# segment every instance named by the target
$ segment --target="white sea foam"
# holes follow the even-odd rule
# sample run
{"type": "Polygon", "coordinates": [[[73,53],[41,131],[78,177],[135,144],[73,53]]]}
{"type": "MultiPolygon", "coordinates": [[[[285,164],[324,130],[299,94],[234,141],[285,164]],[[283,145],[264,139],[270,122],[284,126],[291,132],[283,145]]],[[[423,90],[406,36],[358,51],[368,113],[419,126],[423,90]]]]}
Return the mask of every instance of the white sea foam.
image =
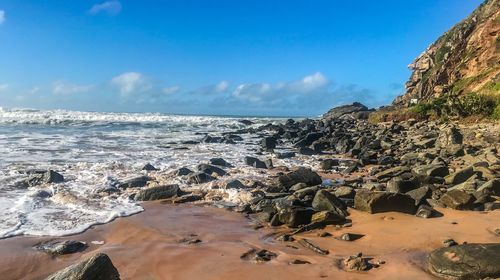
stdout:
{"type": "MultiPolygon", "coordinates": [[[[192,167],[213,157],[222,157],[243,171],[238,176],[254,177],[259,175],[253,168],[245,167],[243,161],[244,156],[253,154],[256,150],[256,136],[243,134],[244,141],[233,145],[221,144],[211,144],[183,145],[181,141],[200,140],[205,134],[218,135],[224,132],[246,127],[236,118],[201,116],[181,116],[146,113],[142,114],[78,112],[60,110],[46,111],[0,108],[0,213],[0,238],[18,235],[65,235],[80,232],[96,224],[106,223],[116,218],[133,214],[143,210],[141,205],[129,200],[127,193],[103,197],[96,194],[96,189],[111,185],[115,182],[143,174],[141,167],[148,162],[161,170],[160,174],[166,174],[174,169],[185,166],[192,167]],[[66,178],[64,183],[26,189],[15,187],[17,181],[27,178],[26,169],[50,169],[60,172],[66,178]],[[37,196],[42,189],[53,196],[47,197],[37,196]]],[[[230,190],[225,198],[231,202],[240,203],[248,198],[248,193],[230,190]]],[[[256,126],[270,122],[279,122],[284,120],[268,118],[250,118],[256,126]]],[[[293,165],[295,160],[282,160],[278,164],[293,165]]]]}

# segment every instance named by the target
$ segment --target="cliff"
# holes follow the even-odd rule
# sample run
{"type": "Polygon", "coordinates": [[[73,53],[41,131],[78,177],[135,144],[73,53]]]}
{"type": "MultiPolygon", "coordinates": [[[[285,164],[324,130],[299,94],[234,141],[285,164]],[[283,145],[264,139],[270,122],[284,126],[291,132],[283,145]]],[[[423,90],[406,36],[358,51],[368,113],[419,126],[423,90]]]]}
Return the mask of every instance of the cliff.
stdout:
{"type": "Polygon", "coordinates": [[[500,28],[500,0],[486,0],[467,18],[452,28],[443,35],[408,66],[413,71],[410,78],[406,83],[406,93],[398,97],[393,101],[393,105],[407,105],[416,101],[419,102],[433,99],[448,94],[461,95],[473,92],[500,95],[500,40],[499,36],[500,28]]]}

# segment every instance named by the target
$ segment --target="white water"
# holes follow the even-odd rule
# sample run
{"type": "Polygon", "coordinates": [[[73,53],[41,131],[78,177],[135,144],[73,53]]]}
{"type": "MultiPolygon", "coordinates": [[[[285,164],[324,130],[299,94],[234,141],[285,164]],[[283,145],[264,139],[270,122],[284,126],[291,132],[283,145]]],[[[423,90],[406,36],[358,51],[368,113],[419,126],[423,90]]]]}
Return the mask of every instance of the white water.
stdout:
{"type": "MultiPolygon", "coordinates": [[[[200,140],[207,132],[211,135],[219,135],[223,132],[246,127],[235,118],[200,116],[182,116],[155,114],[101,113],[65,111],[10,110],[0,108],[0,238],[18,235],[64,235],[81,232],[92,225],[109,222],[115,218],[130,215],[144,210],[140,205],[128,199],[128,194],[105,196],[96,195],[96,189],[108,186],[125,179],[144,174],[141,169],[147,162],[160,169],[161,175],[183,166],[192,167],[213,157],[221,157],[242,169],[244,174],[254,174],[252,168],[243,167],[243,158],[247,155],[253,155],[256,149],[255,143],[258,139],[251,135],[242,135],[245,140],[234,145],[222,144],[181,145],[180,141],[191,140],[200,140]],[[15,186],[15,182],[27,178],[26,169],[50,169],[64,174],[65,182],[24,189],[15,186]],[[42,189],[53,195],[47,198],[36,197],[32,194],[42,189]],[[188,146],[187,150],[177,149],[188,146]]],[[[279,119],[259,118],[251,118],[256,126],[271,122],[284,121],[279,119]]],[[[229,200],[238,201],[238,193],[229,193],[229,200]]]]}

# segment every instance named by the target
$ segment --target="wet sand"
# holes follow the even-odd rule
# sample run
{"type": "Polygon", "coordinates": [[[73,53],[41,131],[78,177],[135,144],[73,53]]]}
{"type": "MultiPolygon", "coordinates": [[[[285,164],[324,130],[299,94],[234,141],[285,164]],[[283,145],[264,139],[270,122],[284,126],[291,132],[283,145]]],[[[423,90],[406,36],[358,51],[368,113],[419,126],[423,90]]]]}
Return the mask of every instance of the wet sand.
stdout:
{"type": "Polygon", "coordinates": [[[440,246],[445,238],[452,238],[459,242],[500,242],[500,237],[494,234],[494,229],[500,227],[500,211],[486,213],[474,212],[462,212],[446,209],[438,209],[445,216],[429,219],[423,219],[399,213],[369,214],[350,209],[353,227],[340,229],[330,226],[324,229],[297,235],[297,240],[304,236],[329,251],[330,255],[322,256],[302,247],[297,243],[281,243],[273,239],[275,229],[253,229],[252,221],[241,214],[212,207],[188,205],[171,205],[156,203],[149,203],[145,205],[146,211],[130,217],[118,219],[109,224],[96,226],[81,234],[59,238],[86,241],[90,246],[84,252],[58,257],[51,257],[44,253],[35,251],[32,247],[40,242],[55,238],[35,237],[19,237],[0,240],[0,279],[42,279],[50,274],[97,252],[107,253],[124,279],[288,279],[435,279],[425,271],[425,254],[440,246]],[[336,266],[335,260],[359,253],[378,261],[383,259],[386,263],[367,272],[345,272],[336,266]],[[266,263],[257,263],[240,259],[240,255],[251,248],[267,249],[278,254],[278,258],[266,263]],[[352,242],[342,241],[334,238],[346,232],[366,235],[360,239],[352,242]],[[184,238],[201,238],[201,243],[190,245],[180,242],[184,238]],[[292,265],[288,263],[296,259],[306,260],[312,264],[292,265]],[[330,232],[334,237],[318,237],[318,232],[330,232]],[[92,241],[105,241],[102,245],[91,244],[92,241]],[[299,249],[290,248],[287,244],[293,245],[299,249]]]}

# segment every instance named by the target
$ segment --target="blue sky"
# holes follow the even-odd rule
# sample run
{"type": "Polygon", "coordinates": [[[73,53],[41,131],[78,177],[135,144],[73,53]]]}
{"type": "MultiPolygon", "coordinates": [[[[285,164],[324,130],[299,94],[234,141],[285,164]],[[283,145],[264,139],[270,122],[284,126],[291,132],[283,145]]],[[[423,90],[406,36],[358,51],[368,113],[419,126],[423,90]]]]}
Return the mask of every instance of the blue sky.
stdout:
{"type": "Polygon", "coordinates": [[[129,0],[49,0],[45,1],[0,0],[0,106],[95,111],[156,112],[194,114],[310,116],[319,115],[333,106],[358,100],[372,107],[387,104],[404,90],[403,86],[410,73],[406,66],[445,31],[464,18],[482,2],[478,0],[360,0],[356,1],[336,0],[240,0],[133,1],[129,0]]]}

